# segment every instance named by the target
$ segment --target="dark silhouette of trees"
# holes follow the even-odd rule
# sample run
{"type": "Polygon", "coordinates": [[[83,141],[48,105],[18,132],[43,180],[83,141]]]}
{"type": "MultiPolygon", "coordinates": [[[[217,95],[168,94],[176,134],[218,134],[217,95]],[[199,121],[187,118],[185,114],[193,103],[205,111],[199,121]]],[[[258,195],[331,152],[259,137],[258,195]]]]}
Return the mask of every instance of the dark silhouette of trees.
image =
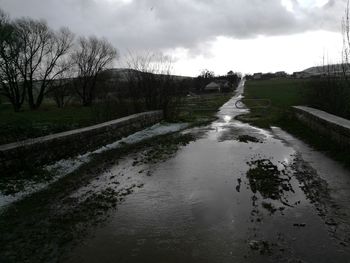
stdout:
{"type": "Polygon", "coordinates": [[[72,51],[74,36],[66,27],[57,31],[50,29],[45,21],[28,18],[22,18],[12,21],[4,12],[0,11],[0,91],[3,96],[7,97],[16,111],[20,109],[26,99],[30,108],[34,110],[40,107],[45,97],[49,92],[59,107],[64,107],[73,87],[85,106],[91,105],[95,97],[95,90],[99,75],[117,56],[117,50],[106,40],[92,36],[88,38],[80,37],[72,51]]]}
{"type": "Polygon", "coordinates": [[[77,93],[81,99],[83,106],[90,106],[93,102],[96,95],[96,90],[95,90],[99,75],[102,71],[116,59],[118,54],[116,49],[105,39],[100,39],[94,36],[90,36],[89,38],[84,37],[80,37],[77,44],[76,48],[73,53],[72,57],[77,73],[77,77],[75,81],[75,85],[77,93]]]}
{"type": "Polygon", "coordinates": [[[64,56],[67,54],[72,45],[73,35],[67,28],[63,28],[56,32],[50,29],[47,25],[45,21],[36,20],[28,18],[23,18],[15,21],[14,25],[18,39],[20,43],[21,47],[20,57],[18,63],[24,87],[27,91],[28,103],[31,109],[36,109],[41,105],[48,88],[51,83],[63,71],[68,69],[60,65],[64,56]]]}
{"type": "Polygon", "coordinates": [[[44,21],[27,18],[23,18],[12,21],[2,12],[0,53],[1,65],[0,71],[2,92],[10,101],[13,105],[15,110],[18,111],[23,103],[26,95],[30,109],[36,109],[40,106],[51,83],[60,73],[67,69],[61,63],[62,59],[68,53],[73,41],[73,35],[68,29],[63,28],[58,31],[51,30],[44,21]]]}
{"type": "Polygon", "coordinates": [[[22,81],[20,77],[20,69],[18,66],[18,62],[20,59],[20,55],[21,43],[18,41],[16,32],[14,27],[11,23],[7,14],[0,10],[0,86],[0,94],[6,97],[11,103],[15,111],[19,111],[21,107],[24,102],[26,91],[22,81]]]}
{"type": "Polygon", "coordinates": [[[207,69],[204,69],[199,76],[200,77],[204,79],[213,79],[215,76],[214,72],[207,69]]]}
{"type": "Polygon", "coordinates": [[[320,68],[320,75],[306,82],[307,91],[306,95],[307,103],[311,106],[345,118],[350,118],[350,67],[349,63],[350,55],[350,24],[349,1],[348,1],[342,21],[343,46],[342,63],[334,65],[327,65],[323,59],[323,66],[320,68]]]}
{"type": "Polygon", "coordinates": [[[170,118],[176,107],[180,94],[180,89],[179,85],[181,82],[174,79],[174,77],[171,73],[172,67],[172,61],[168,57],[157,54],[147,54],[142,56],[136,56],[130,55],[128,62],[129,69],[127,75],[129,95],[133,102],[135,110],[138,111],[144,107],[148,110],[162,109],[166,118],[170,118]]]}
{"type": "Polygon", "coordinates": [[[54,100],[58,108],[64,108],[73,98],[75,94],[74,85],[74,73],[72,69],[73,67],[73,61],[70,56],[69,58],[68,55],[62,62],[60,66],[63,67],[58,71],[60,72],[56,80],[53,81],[50,86],[49,89],[48,95],[54,100]]]}
{"type": "Polygon", "coordinates": [[[96,96],[96,87],[101,84],[96,82],[105,83],[103,72],[113,61],[118,55],[117,51],[107,40],[98,38],[94,36],[88,37],[80,37],[74,45],[74,36],[69,29],[51,30],[45,21],[28,18],[23,18],[12,20],[0,9],[0,94],[8,99],[12,104],[15,111],[19,111],[26,101],[32,110],[38,109],[47,95],[54,99],[58,107],[64,107],[71,98],[73,94],[80,98],[84,106],[91,106],[96,96]]]}
{"type": "Polygon", "coordinates": [[[236,73],[231,70],[227,73],[226,77],[227,81],[229,81],[231,85],[237,85],[242,77],[243,76],[239,73],[236,73]]]}
{"type": "Polygon", "coordinates": [[[349,80],[350,66],[350,18],[349,1],[347,1],[347,6],[345,12],[345,14],[342,20],[342,24],[343,44],[342,68],[343,70],[343,77],[349,86],[350,84],[349,80]]]}

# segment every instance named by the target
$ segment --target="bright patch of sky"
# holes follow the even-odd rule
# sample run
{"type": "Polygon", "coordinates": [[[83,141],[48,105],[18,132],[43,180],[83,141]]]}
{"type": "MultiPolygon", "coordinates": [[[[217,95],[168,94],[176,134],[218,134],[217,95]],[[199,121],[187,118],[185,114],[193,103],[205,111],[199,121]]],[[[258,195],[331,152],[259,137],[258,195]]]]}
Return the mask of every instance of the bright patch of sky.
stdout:
{"type": "Polygon", "coordinates": [[[290,12],[293,12],[293,2],[290,0],[281,0],[281,4],[290,12]]]}
{"type": "Polygon", "coordinates": [[[330,1],[328,0],[288,0],[281,0],[281,4],[290,12],[293,12],[296,4],[297,4],[302,8],[308,9],[313,8],[320,8],[327,4],[330,1]]]}
{"type": "Polygon", "coordinates": [[[317,7],[321,7],[328,3],[330,1],[326,0],[298,0],[298,2],[302,7],[307,8],[317,7]]]}
{"type": "Polygon", "coordinates": [[[321,65],[325,62],[328,63],[337,63],[341,61],[342,41],[342,36],[338,33],[323,31],[316,31],[287,36],[279,36],[271,37],[261,36],[253,40],[251,39],[240,40],[224,37],[220,37],[209,44],[208,54],[191,57],[185,49],[179,49],[169,52],[169,54],[175,54],[176,61],[174,69],[177,74],[195,76],[199,74],[201,69],[208,69],[213,71],[217,74],[225,74],[230,70],[248,73],[285,71],[291,73],[295,71],[300,71],[312,66],[321,65]]]}

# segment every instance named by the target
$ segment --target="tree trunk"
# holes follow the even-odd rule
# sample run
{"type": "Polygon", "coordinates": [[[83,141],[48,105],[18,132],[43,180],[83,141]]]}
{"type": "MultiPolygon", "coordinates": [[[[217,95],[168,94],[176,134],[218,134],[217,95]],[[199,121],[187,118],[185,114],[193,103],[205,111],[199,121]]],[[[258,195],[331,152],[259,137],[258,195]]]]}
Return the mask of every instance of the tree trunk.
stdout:
{"type": "Polygon", "coordinates": [[[33,85],[30,83],[26,82],[25,84],[25,88],[27,91],[28,99],[28,103],[31,110],[35,110],[36,107],[35,106],[33,92],[33,85]]]}

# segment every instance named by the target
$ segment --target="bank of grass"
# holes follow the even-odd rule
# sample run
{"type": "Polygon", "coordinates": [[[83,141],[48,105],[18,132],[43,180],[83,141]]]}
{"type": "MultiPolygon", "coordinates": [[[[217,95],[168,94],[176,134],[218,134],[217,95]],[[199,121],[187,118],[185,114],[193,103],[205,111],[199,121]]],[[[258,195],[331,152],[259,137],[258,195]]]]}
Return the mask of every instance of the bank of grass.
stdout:
{"type": "Polygon", "coordinates": [[[226,103],[229,99],[233,97],[234,93],[230,92],[231,93],[214,93],[204,94],[197,96],[193,97],[188,97],[184,98],[180,104],[177,116],[176,115],[175,121],[181,122],[185,122],[189,123],[193,126],[203,125],[211,122],[216,119],[216,114],[221,106],[226,103]]]}
{"type": "Polygon", "coordinates": [[[60,132],[88,126],[118,118],[134,113],[136,112],[129,108],[125,103],[121,103],[108,105],[104,104],[99,104],[89,107],[83,107],[79,105],[71,105],[61,109],[50,103],[42,105],[38,110],[33,111],[25,107],[21,112],[14,112],[11,105],[7,104],[0,104],[0,145],[3,144],[22,140],[30,138],[34,138],[60,132]]]}
{"type": "Polygon", "coordinates": [[[241,120],[262,128],[269,128],[272,126],[278,126],[300,139],[304,141],[318,150],[323,152],[334,159],[349,167],[350,165],[350,150],[336,144],[327,137],[316,133],[308,127],[296,119],[291,109],[291,106],[300,105],[307,105],[306,97],[308,86],[306,80],[284,79],[274,80],[246,81],[245,97],[247,100],[246,105],[251,109],[249,114],[237,117],[241,120]],[[263,108],[255,108],[256,104],[254,101],[249,101],[249,99],[267,99],[271,101],[271,107],[265,109],[263,108]]]}
{"type": "MultiPolygon", "coordinates": [[[[47,103],[43,105],[37,111],[31,111],[26,107],[20,112],[14,112],[10,104],[0,104],[0,145],[30,138],[34,138],[60,132],[88,126],[137,113],[133,108],[131,101],[123,100],[125,101],[110,102],[94,105],[91,107],[83,107],[79,105],[72,105],[62,109],[58,108],[53,103],[47,103]]],[[[225,94],[207,94],[196,97],[186,97],[181,100],[181,104],[177,116],[174,121],[181,122],[188,122],[194,125],[197,125],[209,122],[215,119],[215,114],[220,106],[233,96],[232,92],[225,94]]]]}
{"type": "Polygon", "coordinates": [[[304,88],[305,84],[303,80],[285,79],[278,79],[274,80],[246,81],[245,96],[245,104],[251,109],[249,114],[245,115],[243,119],[261,128],[268,128],[272,125],[276,125],[282,121],[291,114],[290,106],[303,105],[306,103],[304,93],[304,88]],[[266,105],[268,101],[261,102],[249,101],[252,99],[262,99],[271,101],[270,107],[266,108],[255,107],[257,106],[266,105]]]}
{"type": "Polygon", "coordinates": [[[83,125],[91,123],[91,119],[89,109],[87,108],[70,107],[65,109],[59,109],[50,105],[36,111],[24,110],[26,111],[15,113],[10,105],[0,105],[0,144],[28,138],[42,136],[54,132],[60,132],[71,128],[80,127],[83,125]]]}

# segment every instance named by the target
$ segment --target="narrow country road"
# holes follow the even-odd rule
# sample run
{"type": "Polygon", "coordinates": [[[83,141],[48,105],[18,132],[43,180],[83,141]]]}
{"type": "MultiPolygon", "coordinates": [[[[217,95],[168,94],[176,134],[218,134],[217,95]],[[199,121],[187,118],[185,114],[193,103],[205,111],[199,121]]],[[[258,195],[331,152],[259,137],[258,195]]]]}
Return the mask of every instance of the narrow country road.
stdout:
{"type": "MultiPolygon", "coordinates": [[[[161,262],[219,262],[286,262],[345,263],[350,262],[350,172],[338,164],[277,127],[272,127],[271,131],[263,130],[235,120],[236,116],[248,110],[236,108],[235,102],[243,97],[244,80],[239,85],[235,96],[220,109],[217,121],[205,126],[187,129],[180,132],[147,140],[129,147],[126,142],[135,137],[146,138],[138,133],[123,142],[126,147],[94,155],[89,162],[66,162],[79,168],[39,191],[16,202],[0,212],[0,262],[64,262],[68,263],[161,262]]],[[[170,130],[165,124],[156,128],[170,130]]]]}
{"type": "MultiPolygon", "coordinates": [[[[350,197],[350,173],[326,157],[276,127],[271,132],[259,129],[235,120],[234,117],[245,112],[235,107],[235,102],[242,97],[245,82],[242,81],[235,96],[221,108],[218,114],[219,119],[209,126],[185,130],[183,134],[190,133],[195,135],[197,139],[183,147],[167,160],[149,165],[130,165],[136,159],[126,158],[110,169],[111,172],[142,186],[129,195],[125,199],[102,225],[92,228],[91,234],[72,250],[64,254],[64,262],[247,262],[350,262],[350,197]]],[[[93,183],[80,189],[73,195],[82,197],[89,191],[103,187],[109,182],[106,173],[93,183]]]]}

